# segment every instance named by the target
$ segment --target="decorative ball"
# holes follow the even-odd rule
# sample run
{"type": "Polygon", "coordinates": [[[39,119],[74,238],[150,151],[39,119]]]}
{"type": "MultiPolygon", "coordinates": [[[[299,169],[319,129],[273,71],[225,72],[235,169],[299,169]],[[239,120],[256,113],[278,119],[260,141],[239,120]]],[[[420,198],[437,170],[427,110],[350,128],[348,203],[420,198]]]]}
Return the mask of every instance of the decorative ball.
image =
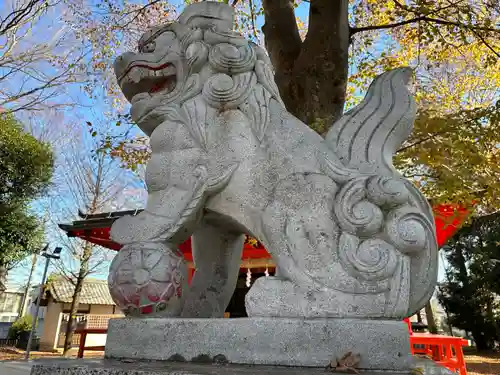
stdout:
{"type": "Polygon", "coordinates": [[[141,243],[124,246],[112,261],[109,272],[108,281],[110,293],[117,306],[128,316],[167,317],[179,316],[183,305],[184,297],[187,287],[187,267],[182,254],[178,249],[172,249],[164,243],[141,243]]]}

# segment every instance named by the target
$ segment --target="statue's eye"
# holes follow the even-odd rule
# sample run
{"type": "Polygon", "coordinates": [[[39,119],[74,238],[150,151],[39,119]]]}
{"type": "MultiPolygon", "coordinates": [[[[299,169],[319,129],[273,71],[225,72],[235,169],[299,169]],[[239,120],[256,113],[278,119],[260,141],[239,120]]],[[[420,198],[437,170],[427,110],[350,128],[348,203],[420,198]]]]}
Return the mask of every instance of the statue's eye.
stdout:
{"type": "Polygon", "coordinates": [[[151,41],[142,46],[142,49],[141,49],[143,53],[151,53],[155,51],[156,45],[155,41],[151,41]]]}

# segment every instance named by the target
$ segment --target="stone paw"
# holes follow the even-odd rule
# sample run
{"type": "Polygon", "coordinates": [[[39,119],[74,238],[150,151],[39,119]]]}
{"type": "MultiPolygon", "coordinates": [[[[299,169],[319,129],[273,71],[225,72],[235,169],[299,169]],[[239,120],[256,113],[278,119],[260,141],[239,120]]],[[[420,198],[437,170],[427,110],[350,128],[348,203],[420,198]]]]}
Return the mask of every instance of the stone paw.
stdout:
{"type": "Polygon", "coordinates": [[[184,304],[181,315],[182,318],[222,318],[224,315],[224,310],[220,307],[216,293],[206,291],[202,293],[190,294],[184,304]]]}
{"type": "Polygon", "coordinates": [[[145,211],[144,211],[135,216],[124,216],[116,220],[113,224],[110,232],[110,236],[112,240],[123,245],[138,242],[145,242],[153,240],[168,229],[170,225],[170,221],[166,218],[161,216],[151,214],[145,211]]]}

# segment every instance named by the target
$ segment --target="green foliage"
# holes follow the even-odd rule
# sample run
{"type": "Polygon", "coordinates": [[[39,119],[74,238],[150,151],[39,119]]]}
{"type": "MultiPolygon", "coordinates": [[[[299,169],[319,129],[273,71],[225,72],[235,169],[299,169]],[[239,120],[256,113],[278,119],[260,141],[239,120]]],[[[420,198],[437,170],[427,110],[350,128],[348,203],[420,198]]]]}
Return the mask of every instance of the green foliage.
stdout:
{"type": "Polygon", "coordinates": [[[428,197],[432,197],[434,202],[448,202],[453,199],[455,203],[469,204],[473,201],[480,202],[483,209],[488,208],[493,211],[499,207],[498,196],[500,189],[500,130],[500,101],[495,106],[471,110],[462,110],[445,115],[431,108],[422,108],[419,112],[415,125],[415,130],[407,144],[397,155],[397,165],[407,177],[413,178],[428,197]]]}
{"type": "Polygon", "coordinates": [[[53,272],[49,274],[46,281],[46,285],[50,285],[51,284],[55,281],[61,278],[62,276],[61,274],[56,272],[53,272]]]}
{"type": "Polygon", "coordinates": [[[34,253],[41,249],[44,236],[43,228],[38,218],[28,212],[27,208],[23,206],[17,206],[16,208],[2,214],[2,220],[0,220],[0,266],[9,269],[16,265],[20,261],[29,255],[34,253]]]}
{"type": "Polygon", "coordinates": [[[53,166],[53,156],[50,146],[39,141],[29,134],[23,131],[21,124],[11,115],[4,114],[0,116],[0,213],[6,212],[20,204],[23,204],[37,197],[46,190],[49,185],[52,176],[53,166]]]}
{"type": "Polygon", "coordinates": [[[18,339],[23,332],[27,332],[31,331],[32,327],[32,323],[33,317],[30,315],[26,315],[24,316],[19,318],[14,322],[13,323],[9,329],[8,334],[8,338],[11,339],[18,339]]]}
{"type": "MultiPolygon", "coordinates": [[[[427,196],[435,202],[451,202],[467,204],[474,200],[484,209],[491,211],[499,209],[498,196],[500,192],[500,154],[498,146],[500,142],[500,93],[498,89],[500,85],[500,7],[498,2],[468,0],[456,2],[444,0],[427,1],[419,0],[398,1],[362,0],[351,0],[350,23],[355,27],[350,58],[356,70],[349,78],[348,94],[359,92],[380,72],[400,66],[410,66],[416,70],[416,80],[413,90],[419,110],[413,133],[397,157],[398,166],[406,176],[414,179],[427,196]]],[[[359,96],[348,95],[348,104],[352,105],[359,101],[359,96]]]]}
{"type": "Polygon", "coordinates": [[[497,297],[500,286],[500,213],[477,217],[469,226],[462,228],[443,249],[450,267],[446,271],[447,281],[440,285],[438,299],[449,314],[449,324],[460,329],[471,332],[478,350],[488,350],[494,348],[495,342],[500,339],[500,304],[497,297]]]}
{"type": "Polygon", "coordinates": [[[53,155],[49,146],[37,140],[29,134],[23,131],[21,124],[11,115],[4,114],[0,116],[0,215],[2,219],[0,223],[0,266],[9,269],[30,254],[34,253],[40,248],[43,237],[43,231],[38,218],[29,212],[28,206],[31,201],[45,191],[49,185],[52,176],[53,166],[53,155]]]}

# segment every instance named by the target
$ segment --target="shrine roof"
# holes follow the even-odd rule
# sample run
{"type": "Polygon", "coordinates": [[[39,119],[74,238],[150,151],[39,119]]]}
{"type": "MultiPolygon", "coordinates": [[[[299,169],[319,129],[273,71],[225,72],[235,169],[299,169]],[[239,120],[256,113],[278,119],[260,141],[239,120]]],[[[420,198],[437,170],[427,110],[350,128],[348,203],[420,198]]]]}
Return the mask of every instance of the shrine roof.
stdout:
{"type": "MultiPolygon", "coordinates": [[[[114,241],[110,238],[110,229],[114,221],[119,218],[126,215],[136,215],[144,210],[134,210],[111,212],[90,215],[86,215],[79,211],[78,214],[81,220],[76,220],[69,224],[59,224],[59,228],[65,231],[69,237],[77,237],[103,247],[114,250],[120,250],[122,246],[114,241]]],[[[242,259],[266,259],[271,258],[269,254],[260,243],[247,237],[243,250],[242,259]]],[[[192,261],[191,240],[189,239],[178,247],[184,255],[187,261],[192,261]]]]}
{"type": "Polygon", "coordinates": [[[79,230],[98,228],[110,227],[116,219],[123,216],[130,215],[134,216],[143,211],[141,208],[137,210],[132,210],[109,212],[94,214],[90,215],[82,213],[81,211],[78,211],[78,216],[82,219],[73,221],[72,224],[59,224],[60,229],[61,229],[69,233],[69,232],[79,230]]]}
{"type": "MultiPolygon", "coordinates": [[[[69,237],[78,237],[98,245],[115,250],[119,250],[121,246],[110,239],[109,232],[114,221],[120,217],[127,215],[136,215],[144,210],[141,209],[133,210],[110,212],[88,215],[78,211],[79,220],[75,220],[70,224],[59,224],[59,227],[66,232],[69,237]]],[[[439,204],[433,206],[435,218],[437,241],[439,247],[443,246],[446,242],[461,226],[470,214],[470,210],[455,204],[439,204]]],[[[261,250],[265,252],[265,249],[259,244],[253,246],[249,245],[247,240],[245,246],[246,250],[252,252],[251,257],[270,257],[267,253],[260,254],[261,250]]],[[[183,252],[191,252],[189,239],[184,245],[180,247],[183,252]]]]}
{"type": "MultiPolygon", "coordinates": [[[[103,280],[89,279],[84,281],[79,301],[82,304],[107,305],[115,305],[110,294],[107,281],[103,280]]],[[[65,303],[71,303],[75,287],[73,283],[65,279],[58,279],[51,282],[48,290],[56,302],[65,303]]]]}

